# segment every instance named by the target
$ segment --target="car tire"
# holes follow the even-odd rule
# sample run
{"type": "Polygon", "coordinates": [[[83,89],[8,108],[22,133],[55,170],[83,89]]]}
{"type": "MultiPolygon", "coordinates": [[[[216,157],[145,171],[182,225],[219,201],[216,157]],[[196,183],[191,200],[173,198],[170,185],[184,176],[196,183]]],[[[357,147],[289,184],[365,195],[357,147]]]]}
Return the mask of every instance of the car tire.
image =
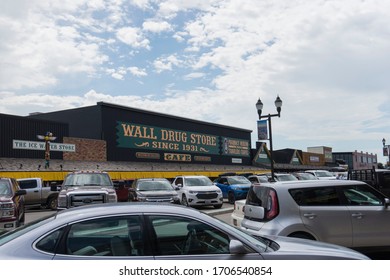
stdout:
{"type": "Polygon", "coordinates": [[[297,233],[293,233],[289,235],[288,236],[288,237],[301,238],[301,239],[316,240],[311,234],[303,232],[295,232],[297,233]]]}
{"type": "Polygon", "coordinates": [[[181,202],[181,204],[187,207],[189,207],[189,205],[188,201],[186,197],[187,196],[183,194],[181,202]]]}
{"type": "Polygon", "coordinates": [[[234,204],[235,202],[235,197],[233,192],[229,192],[228,195],[228,201],[230,204],[234,204]]]}
{"type": "Polygon", "coordinates": [[[51,209],[52,210],[57,210],[57,208],[58,198],[56,197],[51,197],[48,202],[47,204],[47,208],[51,209]]]}
{"type": "Polygon", "coordinates": [[[216,209],[218,209],[222,208],[222,205],[224,204],[217,204],[219,205],[214,205],[215,210],[216,209]]]}

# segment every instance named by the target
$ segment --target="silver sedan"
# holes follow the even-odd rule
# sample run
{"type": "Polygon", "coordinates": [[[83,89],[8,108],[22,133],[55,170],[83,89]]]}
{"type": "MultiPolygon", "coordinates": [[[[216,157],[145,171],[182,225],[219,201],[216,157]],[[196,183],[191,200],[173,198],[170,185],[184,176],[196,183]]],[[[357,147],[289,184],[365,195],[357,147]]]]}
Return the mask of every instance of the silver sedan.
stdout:
{"type": "Polygon", "coordinates": [[[235,259],[265,259],[269,260],[286,259],[367,259],[367,257],[355,251],[343,247],[315,241],[283,237],[266,237],[250,235],[245,232],[209,216],[194,209],[177,205],[150,203],[115,203],[111,204],[84,206],[57,212],[51,216],[34,222],[4,234],[0,236],[0,259],[48,260],[113,259],[182,259],[186,260],[235,259]]]}

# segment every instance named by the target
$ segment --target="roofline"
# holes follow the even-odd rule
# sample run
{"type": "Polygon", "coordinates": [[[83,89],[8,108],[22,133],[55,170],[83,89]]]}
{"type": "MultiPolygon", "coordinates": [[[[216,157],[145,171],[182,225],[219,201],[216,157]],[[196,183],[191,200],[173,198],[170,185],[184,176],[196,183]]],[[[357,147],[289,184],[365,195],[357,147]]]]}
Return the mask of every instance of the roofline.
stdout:
{"type": "Polygon", "coordinates": [[[100,101],[101,102],[97,102],[97,106],[103,106],[122,109],[126,110],[130,110],[142,113],[144,113],[161,117],[171,118],[199,124],[208,125],[224,128],[237,130],[245,132],[251,133],[254,131],[247,129],[239,128],[225,125],[212,123],[211,122],[201,121],[183,117],[180,117],[172,115],[161,113],[146,110],[132,107],[126,106],[100,101]]]}

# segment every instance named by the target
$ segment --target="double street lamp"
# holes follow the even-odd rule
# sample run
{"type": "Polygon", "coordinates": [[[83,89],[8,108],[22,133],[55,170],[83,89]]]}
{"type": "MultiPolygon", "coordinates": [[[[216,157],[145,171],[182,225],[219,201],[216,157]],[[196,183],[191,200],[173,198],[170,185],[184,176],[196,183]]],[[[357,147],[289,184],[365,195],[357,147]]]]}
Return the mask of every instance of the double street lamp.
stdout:
{"type": "Polygon", "coordinates": [[[384,138],[382,139],[383,147],[383,155],[385,156],[389,156],[389,161],[388,159],[387,165],[390,165],[390,145],[386,145],[386,139],[384,138]]]}
{"type": "Polygon", "coordinates": [[[270,144],[270,151],[271,171],[271,181],[275,181],[274,171],[273,150],[272,135],[272,131],[271,118],[274,117],[280,117],[281,109],[282,105],[282,101],[278,95],[275,101],[275,106],[278,114],[274,114],[262,115],[263,104],[259,98],[256,104],[259,120],[264,119],[268,119],[269,140],[270,144]]]}

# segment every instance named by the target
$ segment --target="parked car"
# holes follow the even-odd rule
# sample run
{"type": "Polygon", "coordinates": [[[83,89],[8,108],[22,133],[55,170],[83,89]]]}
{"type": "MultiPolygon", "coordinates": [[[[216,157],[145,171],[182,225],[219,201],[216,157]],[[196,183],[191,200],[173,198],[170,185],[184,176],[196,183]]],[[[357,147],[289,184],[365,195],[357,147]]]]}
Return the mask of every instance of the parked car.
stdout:
{"type": "Polygon", "coordinates": [[[214,184],[221,189],[224,198],[227,198],[229,203],[232,204],[237,200],[246,198],[249,188],[251,185],[251,183],[246,177],[242,176],[235,175],[233,176],[221,176],[214,180],[214,184]]]}
{"type": "Polygon", "coordinates": [[[113,180],[113,183],[114,187],[117,197],[117,201],[120,202],[125,202],[129,201],[129,197],[130,193],[129,188],[130,190],[131,185],[134,180],[132,179],[129,179],[125,180],[113,180]]]}
{"type": "Polygon", "coordinates": [[[253,183],[259,184],[264,183],[268,183],[269,181],[269,177],[267,175],[263,174],[260,174],[256,175],[252,175],[248,176],[248,180],[253,183]]]}
{"type": "Polygon", "coordinates": [[[177,192],[172,186],[169,180],[162,178],[144,178],[142,179],[137,179],[133,181],[131,188],[131,192],[133,195],[133,201],[152,202],[164,202],[180,204],[180,200],[177,192]]]}
{"type": "Polygon", "coordinates": [[[18,227],[24,224],[25,220],[25,203],[24,196],[27,192],[25,190],[21,190],[18,183],[16,179],[12,178],[0,178],[0,229],[7,230],[13,229],[18,227]]]}
{"type": "Polygon", "coordinates": [[[275,173],[274,175],[277,181],[297,181],[298,179],[293,175],[289,173],[275,173]]]}
{"type": "Polygon", "coordinates": [[[250,235],[217,219],[193,209],[179,205],[150,203],[113,203],[109,204],[98,204],[64,210],[53,215],[4,234],[0,235],[0,260],[111,260],[115,259],[142,260],[236,260],[315,259],[368,259],[367,257],[353,250],[339,246],[314,241],[283,237],[270,237],[250,235]]]}
{"type": "Polygon", "coordinates": [[[310,180],[305,181],[285,182],[277,182],[273,184],[254,185],[250,190],[246,199],[244,218],[241,224],[242,228],[246,229],[253,233],[304,238],[337,244],[364,252],[373,249],[390,249],[390,243],[390,211],[389,206],[390,200],[382,194],[364,182],[343,180],[310,180]]]}
{"type": "Polygon", "coordinates": [[[55,210],[57,209],[57,204],[58,192],[56,182],[54,182],[52,186],[48,182],[44,182],[41,178],[22,178],[17,180],[20,188],[26,190],[26,194],[24,197],[26,207],[43,207],[55,210]],[[53,190],[53,185],[55,185],[55,190],[53,190]]]}
{"type": "Polygon", "coordinates": [[[336,180],[337,178],[330,172],[326,170],[306,170],[305,172],[309,173],[315,176],[317,179],[322,180],[336,180]]]}
{"type": "Polygon", "coordinates": [[[235,201],[233,210],[230,217],[230,223],[234,226],[239,228],[241,227],[241,223],[244,217],[244,208],[246,201],[246,199],[241,199],[243,200],[237,200],[235,201]]]}
{"type": "Polygon", "coordinates": [[[63,209],[87,205],[89,204],[117,202],[117,196],[111,178],[107,172],[99,171],[77,171],[75,172],[71,172],[66,175],[58,195],[58,204],[57,208],[61,210],[63,209]]]}
{"type": "Polygon", "coordinates": [[[314,175],[308,172],[294,172],[293,175],[299,180],[318,180],[318,178],[314,175]]]}
{"type": "Polygon", "coordinates": [[[213,183],[208,177],[200,175],[192,175],[190,176],[178,176],[173,180],[172,185],[178,192],[180,201],[182,205],[194,207],[207,206],[212,206],[217,209],[222,207],[223,203],[223,198],[222,191],[216,186],[213,183]]]}

